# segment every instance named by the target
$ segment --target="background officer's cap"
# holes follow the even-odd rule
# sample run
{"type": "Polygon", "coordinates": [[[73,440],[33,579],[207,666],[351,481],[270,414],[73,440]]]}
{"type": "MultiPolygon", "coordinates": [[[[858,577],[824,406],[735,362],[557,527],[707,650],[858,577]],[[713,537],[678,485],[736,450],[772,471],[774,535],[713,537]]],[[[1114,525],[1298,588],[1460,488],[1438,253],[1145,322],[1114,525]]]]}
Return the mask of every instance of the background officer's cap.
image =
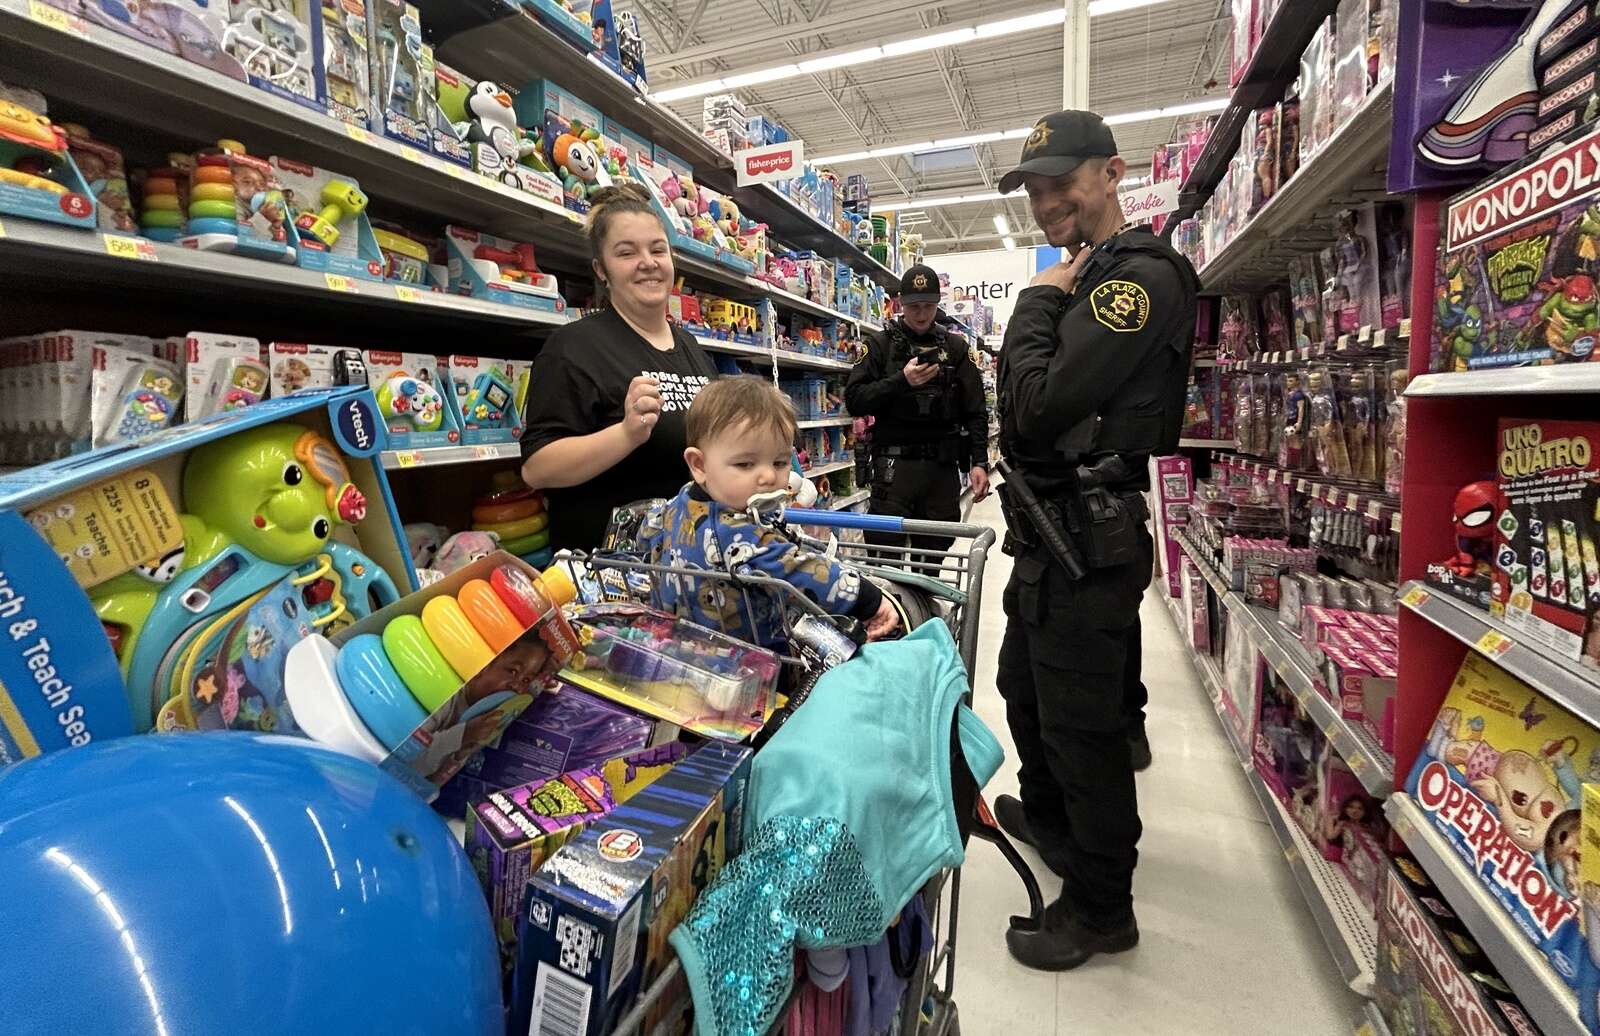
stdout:
{"type": "Polygon", "coordinates": [[[916,264],[906,271],[900,282],[899,298],[902,305],[929,302],[937,303],[942,301],[941,288],[938,275],[931,267],[923,264],[916,264]]]}
{"type": "Polygon", "coordinates": [[[1078,110],[1063,110],[1040,119],[1024,142],[1021,163],[999,181],[999,191],[1009,194],[1022,184],[1024,174],[1034,173],[1050,177],[1062,176],[1071,172],[1087,159],[1095,157],[1110,157],[1119,154],[1112,131],[1097,113],[1078,110]]]}

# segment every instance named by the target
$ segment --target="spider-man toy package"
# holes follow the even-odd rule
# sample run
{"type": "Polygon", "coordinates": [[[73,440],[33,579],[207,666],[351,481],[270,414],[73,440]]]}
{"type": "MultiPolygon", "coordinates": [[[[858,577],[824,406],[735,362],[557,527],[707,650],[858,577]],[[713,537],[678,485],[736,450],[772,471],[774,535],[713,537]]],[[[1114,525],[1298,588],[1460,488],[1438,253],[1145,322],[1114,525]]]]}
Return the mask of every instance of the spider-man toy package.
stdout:
{"type": "Polygon", "coordinates": [[[1568,144],[1560,145],[1449,200],[1435,276],[1432,365],[1435,371],[1461,371],[1508,366],[1584,362],[1594,359],[1600,325],[1600,132],[1568,144]]]}
{"type": "Polygon", "coordinates": [[[1600,521],[1600,423],[1544,420],[1501,419],[1497,441],[1500,501],[1495,521],[1491,610],[1522,634],[1561,656],[1600,668],[1600,633],[1595,616],[1600,603],[1600,521]]]}
{"type": "Polygon", "coordinates": [[[1445,838],[1516,926],[1575,990],[1590,1032],[1596,1031],[1595,994],[1600,985],[1600,967],[1582,931],[1579,869],[1584,778],[1600,763],[1600,733],[1474,651],[1468,652],[1449,690],[1405,786],[1436,831],[1445,838]]]}

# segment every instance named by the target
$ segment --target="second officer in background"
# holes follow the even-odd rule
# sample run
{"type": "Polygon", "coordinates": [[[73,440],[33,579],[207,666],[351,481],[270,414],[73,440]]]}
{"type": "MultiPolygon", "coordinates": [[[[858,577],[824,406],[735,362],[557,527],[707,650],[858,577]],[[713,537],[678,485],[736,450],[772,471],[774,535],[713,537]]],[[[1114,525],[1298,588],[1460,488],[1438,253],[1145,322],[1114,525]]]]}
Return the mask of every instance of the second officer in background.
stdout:
{"type": "MultiPolygon", "coordinates": [[[[901,315],[882,331],[867,333],[865,354],[850,373],[845,392],[846,406],[852,417],[873,417],[871,513],[945,522],[960,521],[960,470],[968,469],[975,502],[988,494],[988,415],[981,375],[970,356],[966,340],[943,321],[938,274],[920,263],[905,271],[900,288],[901,315]]],[[[881,544],[905,543],[905,536],[867,532],[867,542],[881,544]]]]}

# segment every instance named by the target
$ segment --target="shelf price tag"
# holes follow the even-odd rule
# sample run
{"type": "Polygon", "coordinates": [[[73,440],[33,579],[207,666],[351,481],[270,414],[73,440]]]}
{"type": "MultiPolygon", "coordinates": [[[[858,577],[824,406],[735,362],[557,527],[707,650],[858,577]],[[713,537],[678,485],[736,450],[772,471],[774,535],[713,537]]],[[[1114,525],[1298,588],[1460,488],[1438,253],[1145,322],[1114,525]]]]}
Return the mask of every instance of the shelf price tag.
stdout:
{"type": "Polygon", "coordinates": [[[1358,777],[1361,777],[1369,767],[1369,763],[1365,757],[1355,752],[1345,752],[1344,759],[1352,773],[1358,777]]]}
{"type": "Polygon", "coordinates": [[[1515,645],[1515,641],[1495,630],[1488,630],[1475,643],[1476,649],[1488,656],[1497,658],[1507,654],[1515,645]]]}
{"type": "Polygon", "coordinates": [[[28,10],[29,16],[34,22],[56,30],[81,37],[87,35],[86,23],[79,17],[69,14],[64,10],[41,0],[29,0],[28,10]]]}
{"type": "Polygon", "coordinates": [[[1381,519],[1382,505],[1380,501],[1374,500],[1370,500],[1367,505],[1366,512],[1368,517],[1374,519],[1381,519]]]}
{"type": "Polygon", "coordinates": [[[1380,328],[1373,332],[1372,342],[1375,347],[1382,348],[1385,343],[1387,335],[1387,328],[1380,328]]]}
{"type": "Polygon", "coordinates": [[[424,461],[420,450],[403,450],[396,453],[397,466],[402,469],[411,468],[419,465],[424,461]]]}
{"type": "Polygon", "coordinates": [[[3,221],[0,221],[0,239],[3,239],[6,235],[5,229],[3,221]]]}
{"type": "Polygon", "coordinates": [[[1358,493],[1352,491],[1347,494],[1346,501],[1346,508],[1355,511],[1359,510],[1360,500],[1358,493]]]}
{"type": "Polygon", "coordinates": [[[1370,325],[1364,325],[1359,328],[1357,341],[1360,343],[1365,343],[1371,340],[1373,330],[1370,325]]]}
{"type": "Polygon", "coordinates": [[[409,303],[420,303],[424,294],[418,289],[403,285],[394,285],[395,295],[399,301],[409,303]]]}
{"type": "Polygon", "coordinates": [[[366,129],[360,126],[348,123],[344,123],[344,128],[345,134],[352,140],[356,142],[365,144],[370,142],[370,135],[366,129]]]}
{"type": "Polygon", "coordinates": [[[102,235],[107,254],[117,258],[152,262],[159,261],[153,242],[143,239],[111,234],[102,235]]]}
{"type": "Polygon", "coordinates": [[[358,290],[350,277],[331,273],[325,273],[325,282],[329,290],[347,293],[358,293],[358,290]]]}
{"type": "Polygon", "coordinates": [[[496,456],[496,452],[493,447],[482,445],[478,445],[473,448],[474,459],[479,461],[492,459],[496,456]]]}
{"type": "Polygon", "coordinates": [[[1429,599],[1430,595],[1427,590],[1419,586],[1414,586],[1408,590],[1400,598],[1401,603],[1410,608],[1417,608],[1429,599]]]}
{"type": "Polygon", "coordinates": [[[1348,334],[1341,334],[1336,341],[1336,352],[1342,352],[1347,351],[1350,337],[1348,334]]]}
{"type": "Polygon", "coordinates": [[[1297,479],[1295,486],[1296,491],[1303,494],[1307,492],[1307,482],[1303,479],[1297,479]]]}
{"type": "Polygon", "coordinates": [[[1400,322],[1397,329],[1397,336],[1408,339],[1411,337],[1411,318],[1403,318],[1400,322]]]}

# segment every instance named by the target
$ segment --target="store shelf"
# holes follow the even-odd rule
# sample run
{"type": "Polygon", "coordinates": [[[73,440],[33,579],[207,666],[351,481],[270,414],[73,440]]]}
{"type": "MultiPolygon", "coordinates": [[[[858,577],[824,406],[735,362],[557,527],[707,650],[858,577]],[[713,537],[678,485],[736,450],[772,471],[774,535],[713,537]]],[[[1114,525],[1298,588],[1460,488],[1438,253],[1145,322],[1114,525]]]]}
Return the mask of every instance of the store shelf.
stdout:
{"type": "Polygon", "coordinates": [[[1248,781],[1278,842],[1315,923],[1347,984],[1357,993],[1370,998],[1373,994],[1377,946],[1376,920],[1371,909],[1358,898],[1343,871],[1336,865],[1326,860],[1259,777],[1253,772],[1247,774],[1248,781]]]}
{"type": "Polygon", "coordinates": [[[731,195],[746,217],[768,224],[771,234],[796,247],[813,249],[821,255],[843,261],[858,273],[865,274],[887,289],[898,290],[900,277],[829,226],[819,221],[770,184],[758,184],[751,187],[737,188],[731,195]]]}
{"type": "Polygon", "coordinates": [[[734,182],[734,165],[695,128],[669,108],[649,98],[594,57],[581,54],[566,38],[521,8],[492,0],[425,0],[420,6],[424,23],[436,37],[444,40],[437,47],[438,58],[474,78],[488,78],[513,88],[538,78],[552,80],[651,142],[657,144],[694,165],[696,177],[724,193],[734,182]]]}
{"type": "Polygon", "coordinates": [[[1234,439],[1182,438],[1178,442],[1179,449],[1206,448],[1234,448],[1234,439]]]}
{"type": "Polygon", "coordinates": [[[1600,670],[1584,667],[1580,662],[1556,656],[1526,633],[1483,611],[1419,581],[1412,581],[1401,587],[1397,600],[1403,605],[1516,676],[1591,725],[1600,726],[1600,670]]]}
{"type": "Polygon", "coordinates": [[[797,420],[797,428],[806,429],[845,426],[852,424],[855,419],[848,415],[843,415],[827,418],[797,420]]]}
{"type": "Polygon", "coordinates": [[[1214,192],[1237,150],[1243,127],[1255,109],[1280,100],[1286,87],[1298,76],[1301,55],[1325,19],[1336,11],[1336,0],[1301,0],[1292,4],[1282,4],[1267,25],[1248,64],[1231,94],[1229,107],[1221,113],[1180,192],[1180,206],[1171,223],[1175,224],[1196,212],[1214,192]]]}
{"type": "Polygon", "coordinates": [[[7,267],[10,283],[60,283],[64,277],[103,287],[113,286],[143,293],[169,292],[186,299],[205,293],[236,301],[248,297],[255,305],[312,307],[371,320],[381,314],[411,323],[426,322],[459,328],[463,319],[530,329],[555,327],[569,323],[569,315],[501,304],[394,284],[335,277],[291,265],[264,262],[223,253],[204,252],[132,238],[9,217],[0,226],[0,265],[7,267]]]}
{"type": "Polygon", "coordinates": [[[1411,380],[1405,394],[1409,397],[1446,397],[1533,394],[1575,394],[1600,392],[1600,370],[1589,364],[1564,364],[1555,366],[1528,366],[1421,375],[1411,380]]]}
{"type": "Polygon", "coordinates": [[[708,351],[744,357],[767,362],[775,362],[780,366],[789,366],[834,371],[849,371],[852,365],[846,362],[784,350],[776,350],[718,339],[695,336],[696,340],[708,351]]]}
{"type": "Polygon", "coordinates": [[[314,109],[290,101],[106,29],[74,19],[63,19],[67,32],[33,19],[30,0],[0,0],[0,79],[26,83],[61,104],[78,107],[91,129],[106,119],[167,132],[184,141],[240,137],[256,155],[280,154],[336,170],[356,179],[373,199],[372,215],[384,216],[396,207],[513,237],[536,241],[542,250],[588,261],[579,218],[562,208],[358,127],[348,126],[314,109]]]}
{"type": "Polygon", "coordinates": [[[1362,1017],[1363,1029],[1357,1031],[1359,1036],[1391,1036],[1390,1030],[1380,1010],[1375,1003],[1370,1001],[1363,1005],[1363,1012],[1362,1017]]]}
{"type": "Polygon", "coordinates": [[[1417,804],[1406,794],[1396,794],[1387,801],[1384,808],[1394,831],[1418,861],[1475,940],[1516,995],[1544,1036],[1582,1036],[1587,1032],[1579,1018],[1576,995],[1528,939],[1452,847],[1435,829],[1417,804]]]}
{"type": "Polygon", "coordinates": [[[757,278],[746,278],[749,285],[768,296],[779,308],[788,308],[812,315],[856,324],[867,330],[882,330],[882,325],[869,322],[816,302],[806,297],[794,294],[757,278]]]}
{"type": "Polygon", "coordinates": [[[1173,531],[1173,536],[1200,571],[1202,576],[1219,598],[1225,598],[1233,592],[1230,580],[1211,560],[1210,552],[1190,540],[1185,530],[1180,528],[1173,531]]]}
{"type": "Polygon", "coordinates": [[[1320,235],[1307,232],[1306,224],[1386,163],[1393,115],[1393,85],[1387,80],[1368,96],[1361,107],[1326,142],[1198,272],[1204,289],[1250,290],[1284,279],[1284,259],[1316,244],[1332,242],[1331,228],[1320,235]]]}
{"type": "Polygon", "coordinates": [[[1280,626],[1273,611],[1248,604],[1241,594],[1228,589],[1221,573],[1211,565],[1205,553],[1180,530],[1173,535],[1218,595],[1223,607],[1246,623],[1253,642],[1267,662],[1304,707],[1312,722],[1319,728],[1370,794],[1381,799],[1393,792],[1394,761],[1361,724],[1346,719],[1325,693],[1320,670],[1294,634],[1280,626]]]}
{"type": "Polygon", "coordinates": [[[1399,532],[1400,505],[1398,500],[1367,486],[1342,485],[1321,480],[1317,475],[1284,469],[1252,459],[1244,455],[1232,453],[1213,457],[1213,464],[1242,470],[1271,484],[1280,484],[1312,499],[1346,510],[1380,520],[1387,515],[1393,532],[1399,532]]]}
{"type": "Polygon", "coordinates": [[[870,499],[871,495],[871,489],[867,488],[832,501],[828,506],[828,510],[844,510],[870,499]]]}
{"type": "Polygon", "coordinates": [[[818,465],[808,469],[803,473],[806,478],[814,478],[834,472],[854,467],[855,461],[851,459],[818,465]]]}
{"type": "Polygon", "coordinates": [[[390,470],[400,470],[418,467],[435,467],[494,460],[516,459],[520,456],[521,448],[518,442],[485,445],[436,447],[406,450],[384,450],[380,455],[383,466],[390,470]]]}

